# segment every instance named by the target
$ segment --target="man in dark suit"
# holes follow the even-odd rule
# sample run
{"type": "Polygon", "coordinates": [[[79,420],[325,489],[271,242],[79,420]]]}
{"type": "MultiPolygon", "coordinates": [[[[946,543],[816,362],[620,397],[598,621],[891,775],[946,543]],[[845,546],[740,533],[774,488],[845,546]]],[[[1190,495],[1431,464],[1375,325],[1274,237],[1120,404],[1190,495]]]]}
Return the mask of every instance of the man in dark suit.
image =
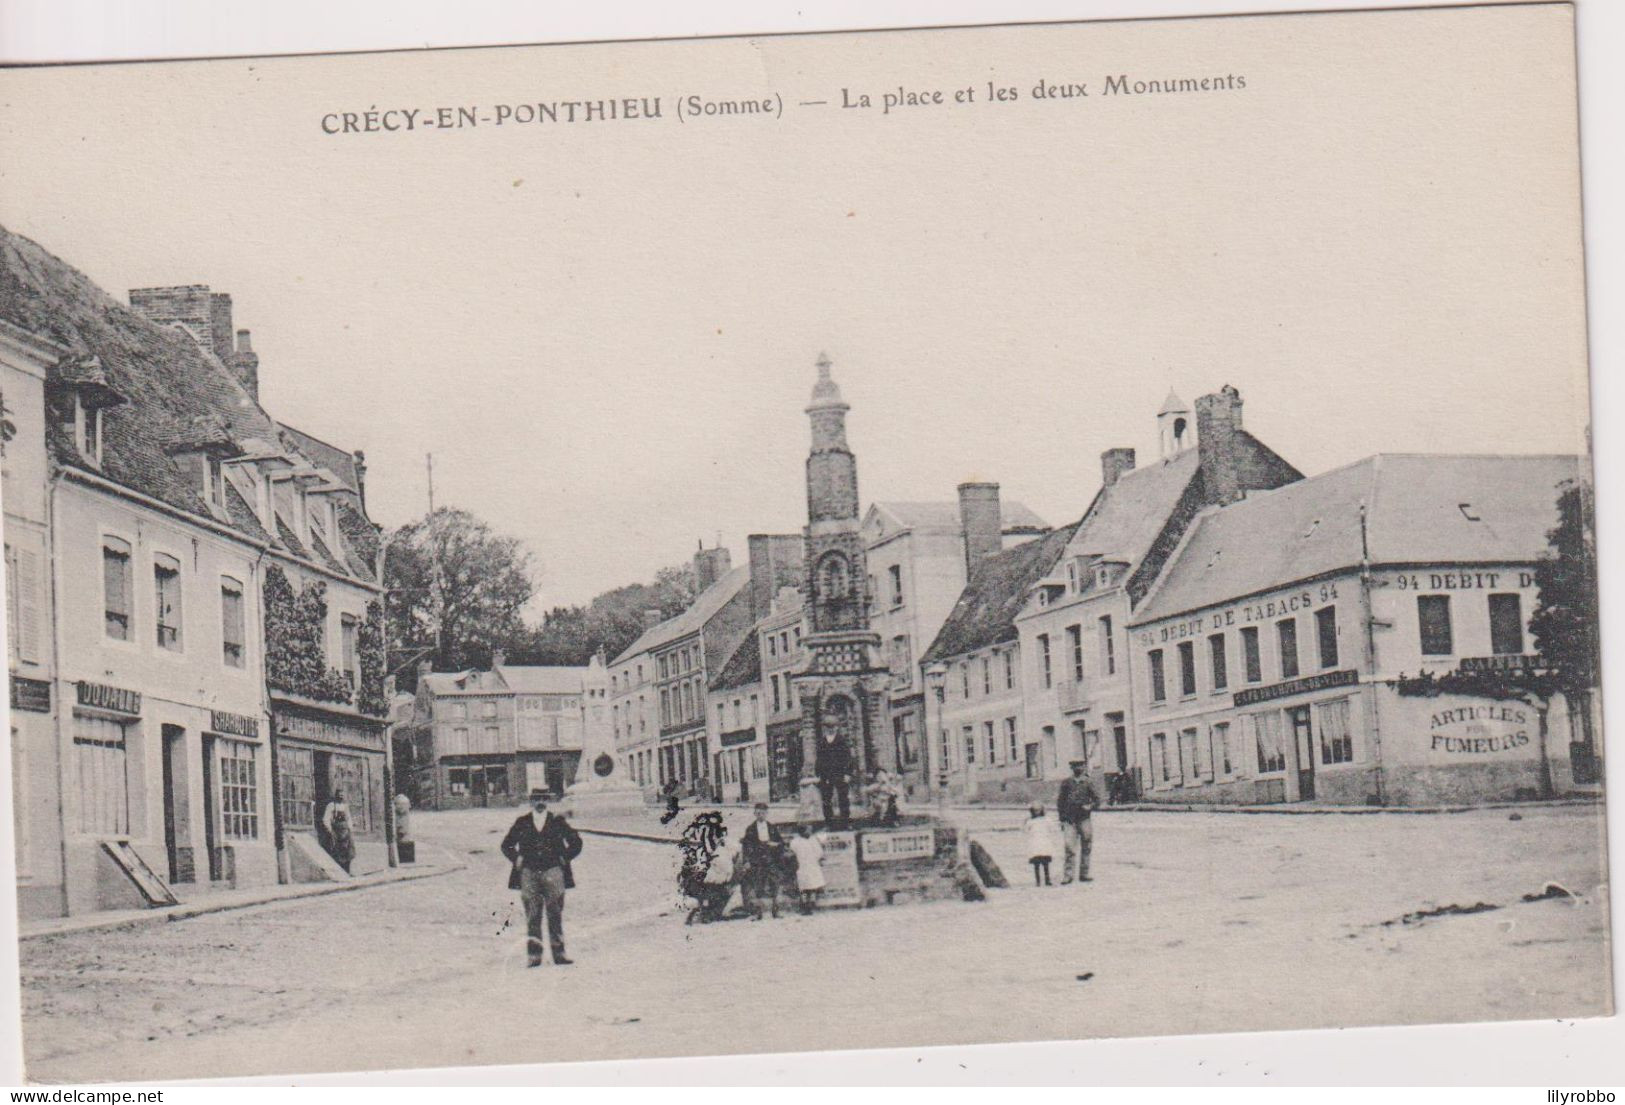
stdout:
{"type": "Polygon", "coordinates": [[[768,822],[768,804],[759,801],[754,807],[754,819],[741,836],[741,856],[746,868],[743,886],[749,907],[758,921],[763,917],[763,897],[770,899],[773,918],[779,917],[778,887],[784,847],[784,841],[780,831],[768,822]]]}
{"type": "Polygon", "coordinates": [[[839,732],[825,731],[818,737],[815,756],[815,766],[825,823],[845,828],[850,823],[850,806],[849,781],[852,769],[851,753],[843,736],[839,732]],[[834,816],[838,806],[839,822],[834,816]]]}
{"type": "Polygon", "coordinates": [[[1099,798],[1086,774],[1086,761],[1079,760],[1071,762],[1072,776],[1061,783],[1056,804],[1064,842],[1064,864],[1061,885],[1073,883],[1075,871],[1079,882],[1091,882],[1089,871],[1093,837],[1092,813],[1100,804],[1099,798]]]}
{"type": "Polygon", "coordinates": [[[530,811],[518,817],[502,842],[500,850],[512,865],[508,889],[519,889],[526,914],[528,964],[533,967],[543,964],[542,924],[545,917],[554,963],[562,966],[573,962],[565,956],[562,916],[566,889],[575,886],[570,862],[583,850],[581,838],[562,817],[547,812],[548,792],[534,788],[529,795],[530,811]]]}

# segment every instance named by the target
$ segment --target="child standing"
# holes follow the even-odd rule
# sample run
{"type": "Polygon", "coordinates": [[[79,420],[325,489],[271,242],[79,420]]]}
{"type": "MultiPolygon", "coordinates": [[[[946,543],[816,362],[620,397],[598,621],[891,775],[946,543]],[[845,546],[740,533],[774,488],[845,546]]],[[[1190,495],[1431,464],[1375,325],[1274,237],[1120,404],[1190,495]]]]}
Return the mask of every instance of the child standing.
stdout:
{"type": "Polygon", "coordinates": [[[1050,871],[1051,860],[1062,852],[1062,842],[1057,822],[1046,815],[1044,806],[1040,803],[1030,806],[1028,819],[1023,826],[1036,885],[1051,886],[1050,871]]]}
{"type": "Polygon", "coordinates": [[[796,834],[789,843],[796,860],[796,877],[800,900],[800,911],[804,914],[812,913],[817,896],[826,884],[821,865],[824,849],[821,841],[812,835],[810,826],[804,823],[798,826],[796,834]]]}

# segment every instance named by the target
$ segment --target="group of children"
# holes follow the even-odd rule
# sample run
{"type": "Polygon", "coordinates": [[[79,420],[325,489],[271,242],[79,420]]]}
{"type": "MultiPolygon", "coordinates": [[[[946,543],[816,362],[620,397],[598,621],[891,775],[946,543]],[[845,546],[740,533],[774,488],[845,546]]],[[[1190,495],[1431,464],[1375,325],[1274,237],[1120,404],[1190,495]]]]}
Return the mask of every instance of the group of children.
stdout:
{"type": "Polygon", "coordinates": [[[684,870],[691,871],[684,891],[700,903],[689,919],[704,922],[723,920],[736,887],[740,894],[742,909],[756,920],[764,916],[764,903],[770,903],[773,917],[779,917],[779,890],[793,872],[800,913],[811,914],[826,883],[822,865],[824,850],[821,834],[815,834],[809,825],[801,824],[787,843],[777,828],[768,822],[766,803],[757,803],[754,820],[735,841],[727,841],[727,830],[716,824],[695,866],[703,870],[694,872],[686,862],[684,870]]]}

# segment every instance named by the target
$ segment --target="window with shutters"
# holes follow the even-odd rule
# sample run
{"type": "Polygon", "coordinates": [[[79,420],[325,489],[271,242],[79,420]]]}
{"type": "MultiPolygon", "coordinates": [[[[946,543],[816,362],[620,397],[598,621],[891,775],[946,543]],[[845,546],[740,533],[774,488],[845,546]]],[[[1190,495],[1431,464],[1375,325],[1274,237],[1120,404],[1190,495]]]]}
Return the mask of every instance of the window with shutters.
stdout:
{"type": "Polygon", "coordinates": [[[130,641],[133,625],[133,586],[131,562],[131,548],[128,542],[116,537],[108,536],[103,539],[104,624],[106,636],[119,641],[130,641]]]}
{"type": "Polygon", "coordinates": [[[1196,671],[1196,665],[1194,651],[1194,642],[1181,642],[1177,647],[1180,667],[1180,692],[1182,697],[1190,697],[1195,695],[1197,690],[1196,671]]]}
{"type": "Polygon", "coordinates": [[[1212,725],[1210,729],[1210,748],[1215,773],[1229,778],[1236,773],[1237,764],[1231,744],[1231,726],[1229,722],[1220,722],[1212,725]]]}
{"type": "Polygon", "coordinates": [[[1015,689],[1015,651],[1013,648],[1005,651],[1003,658],[1005,689],[1015,689]]]}
{"type": "Polygon", "coordinates": [[[1084,653],[1082,641],[1082,625],[1074,625],[1066,628],[1069,651],[1071,658],[1073,682],[1080,684],[1084,681],[1084,653]]]}
{"type": "Polygon", "coordinates": [[[1164,654],[1161,649],[1156,649],[1149,652],[1150,672],[1150,698],[1153,703],[1159,703],[1166,700],[1166,683],[1164,654]]]}
{"type": "Polygon", "coordinates": [[[976,760],[975,734],[973,726],[965,724],[962,728],[962,737],[966,764],[974,764],[976,760]]]}
{"type": "Polygon", "coordinates": [[[243,584],[232,577],[222,577],[221,585],[222,635],[223,661],[227,666],[239,669],[245,667],[245,632],[243,584]]]}
{"type": "Polygon", "coordinates": [[[995,723],[990,720],[983,722],[984,739],[987,755],[987,761],[990,766],[998,761],[998,746],[995,729],[995,723]]]}
{"type": "Polygon", "coordinates": [[[1166,733],[1154,733],[1151,739],[1150,758],[1154,784],[1167,784],[1171,782],[1172,774],[1166,733]]]}
{"type": "Polygon", "coordinates": [[[32,550],[18,548],[8,544],[5,548],[9,660],[14,667],[19,663],[36,664],[41,661],[40,597],[42,592],[41,581],[41,557],[32,550]]]}
{"type": "Polygon", "coordinates": [[[1048,634],[1039,634],[1037,638],[1040,655],[1040,673],[1043,688],[1049,688],[1053,685],[1051,643],[1048,634]]]}
{"type": "Polygon", "coordinates": [[[1226,638],[1224,633],[1210,635],[1208,639],[1209,644],[1211,685],[1214,692],[1223,691],[1227,686],[1228,681],[1226,647],[1226,638]]]}
{"type": "Polygon", "coordinates": [[[1191,726],[1180,731],[1181,771],[1183,780],[1188,786],[1212,779],[1211,749],[1199,739],[1199,730],[1191,726]]]}
{"type": "Polygon", "coordinates": [[[1016,717],[1007,717],[1004,722],[1008,753],[1008,762],[1015,763],[1020,759],[1021,751],[1019,745],[1018,723],[1016,717]]]}
{"type": "Polygon", "coordinates": [[[154,564],[156,642],[162,649],[179,652],[183,648],[182,633],[182,591],[179,561],[175,557],[161,553],[155,555],[154,564]]]}
{"type": "Polygon", "coordinates": [[[1098,623],[1100,628],[1102,669],[1104,675],[1111,675],[1115,673],[1115,644],[1113,632],[1112,620],[1111,616],[1102,616],[1098,623]]]}

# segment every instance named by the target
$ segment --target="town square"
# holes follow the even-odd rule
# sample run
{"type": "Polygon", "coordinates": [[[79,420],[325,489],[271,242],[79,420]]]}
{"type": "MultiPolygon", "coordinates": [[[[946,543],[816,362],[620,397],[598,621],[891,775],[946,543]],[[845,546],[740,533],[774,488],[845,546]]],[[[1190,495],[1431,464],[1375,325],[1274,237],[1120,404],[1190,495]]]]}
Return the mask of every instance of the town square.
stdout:
{"type": "Polygon", "coordinates": [[[872,72],[849,72],[825,37],[642,43],[632,67],[601,45],[11,71],[0,118],[28,143],[55,126],[100,156],[133,139],[89,104],[146,98],[194,121],[192,138],[155,131],[119,165],[117,203],[89,202],[103,184],[26,159],[0,175],[0,359],[10,802],[26,1078],[75,1083],[1605,1017],[1613,1012],[1597,527],[1578,210],[1571,196],[1572,98],[1540,74],[1572,64],[1571,25],[1550,5],[1421,17],[1395,12],[1303,18],[1278,42],[1270,20],[1081,25],[852,40],[899,49],[872,72]],[[1488,101],[1463,40],[1545,57],[1488,101]],[[536,104],[522,119],[427,126],[412,104],[536,104]],[[1324,69],[1371,90],[1337,102],[1344,140],[1326,142],[1324,69]],[[1078,56],[1107,58],[1121,88],[1085,95],[1078,56]],[[1444,89],[1460,125],[1418,124],[1414,105],[1444,89]],[[976,113],[920,90],[988,87],[976,113]],[[252,147],[222,138],[249,111],[259,129],[252,147]]]}

